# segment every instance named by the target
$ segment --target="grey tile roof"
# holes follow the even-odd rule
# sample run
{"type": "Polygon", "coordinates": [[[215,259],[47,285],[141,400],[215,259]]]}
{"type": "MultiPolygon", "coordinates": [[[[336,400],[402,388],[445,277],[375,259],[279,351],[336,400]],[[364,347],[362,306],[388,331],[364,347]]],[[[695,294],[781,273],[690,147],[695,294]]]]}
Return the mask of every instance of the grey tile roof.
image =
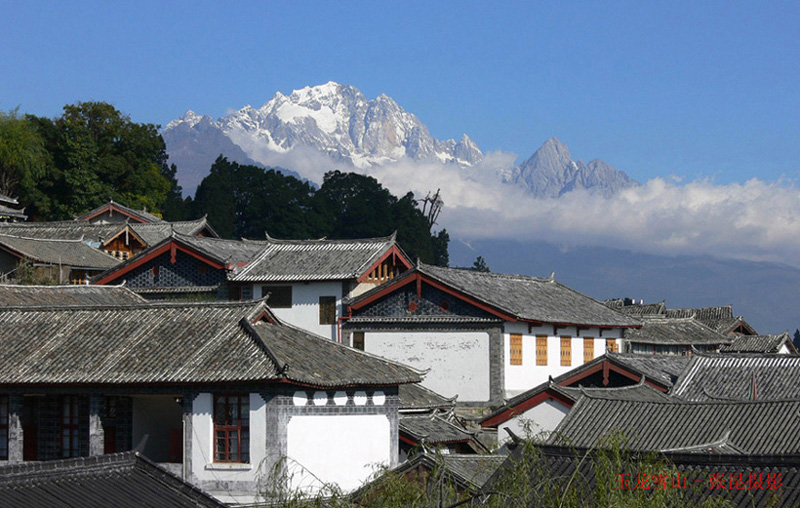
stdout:
{"type": "Polygon", "coordinates": [[[409,383],[417,383],[423,379],[421,373],[409,367],[340,344],[289,325],[278,326],[259,322],[253,327],[263,343],[277,362],[285,378],[291,381],[322,387],[339,387],[361,385],[387,385],[409,383]]]}
{"type": "Polygon", "coordinates": [[[666,312],[668,318],[682,318],[693,317],[707,326],[721,333],[726,334],[735,329],[738,325],[742,324],[755,335],[755,331],[745,322],[741,316],[734,316],[731,304],[724,306],[719,306],[700,308],[685,308],[667,309],[666,312]]]}
{"type": "Polygon", "coordinates": [[[346,321],[348,324],[369,323],[385,323],[398,324],[403,323],[407,324],[422,323],[464,324],[471,323],[479,324],[502,323],[502,320],[495,318],[488,318],[467,316],[449,315],[414,315],[405,317],[383,316],[354,316],[346,321]]]}
{"type": "Polygon", "coordinates": [[[387,385],[418,381],[422,378],[416,371],[351,349],[320,337],[280,323],[249,325],[252,320],[269,311],[263,300],[241,302],[187,303],[153,303],[138,305],[67,308],[0,308],[0,384],[16,385],[51,383],[95,384],[241,382],[293,381],[313,386],[387,385]]]}
{"type": "Polygon", "coordinates": [[[592,448],[616,431],[624,436],[626,448],[642,451],[655,451],[704,445],[728,437],[732,447],[754,454],[779,454],[800,453],[800,433],[792,431],[800,422],[800,400],[741,402],[713,401],[697,402],[612,400],[596,398],[585,394],[560,423],[550,438],[550,444],[592,448]]]}
{"type": "Polygon", "coordinates": [[[351,240],[279,240],[268,237],[263,251],[235,276],[232,280],[254,282],[308,280],[342,280],[358,278],[388,251],[397,245],[394,234],[388,237],[351,240]]]}
{"type": "Polygon", "coordinates": [[[263,241],[241,240],[231,240],[218,238],[202,237],[181,234],[176,232],[172,237],[208,256],[225,264],[229,264],[243,266],[247,264],[267,246],[267,242],[263,241]]]}
{"type": "Polygon", "coordinates": [[[800,400],[800,356],[780,354],[747,354],[728,353],[724,354],[698,354],[693,356],[691,365],[680,378],[671,391],[672,395],[693,401],[714,400],[748,400],[753,397],[754,382],[757,400],[796,398],[800,400]]]}
{"type": "Polygon", "coordinates": [[[791,353],[798,353],[787,331],[780,334],[756,335],[745,335],[734,337],[731,344],[723,346],[719,351],[725,353],[730,352],[753,353],[778,353],[785,344],[791,353]]]}
{"type": "Polygon", "coordinates": [[[682,373],[690,364],[693,357],[688,356],[668,355],[648,355],[617,353],[607,353],[606,356],[611,361],[620,364],[633,371],[644,375],[649,379],[658,382],[663,386],[670,387],[676,382],[682,373]]]}
{"type": "Polygon", "coordinates": [[[6,250],[17,254],[21,257],[39,263],[54,265],[60,264],[73,267],[96,269],[107,269],[118,264],[119,260],[103,252],[88,245],[80,240],[62,240],[38,239],[0,234],[0,247],[6,250]]]}
{"type": "Polygon", "coordinates": [[[154,223],[129,223],[131,229],[146,242],[148,246],[156,244],[175,233],[185,235],[194,236],[203,231],[207,231],[212,237],[219,237],[208,222],[205,216],[197,220],[154,223]]]}
{"type": "Polygon", "coordinates": [[[148,245],[153,245],[170,236],[175,231],[182,234],[193,235],[205,229],[212,231],[205,217],[198,220],[174,222],[165,222],[154,224],[132,223],[98,224],[82,221],[27,222],[21,223],[0,223],[0,234],[42,239],[81,240],[89,242],[104,242],[114,237],[128,227],[148,245]]]}
{"type": "Polygon", "coordinates": [[[177,508],[224,508],[225,505],[135,452],[126,452],[116,454],[42,462],[31,462],[0,467],[0,505],[18,508],[65,507],[90,507],[113,506],[117,508],[162,508],[167,506],[177,508]]]}
{"type": "Polygon", "coordinates": [[[55,286],[9,285],[0,285],[0,306],[25,306],[29,307],[44,306],[68,306],[142,304],[145,300],[129,289],[123,286],[101,286],[79,285],[55,286]]]}
{"type": "Polygon", "coordinates": [[[643,317],[642,322],[642,328],[630,330],[625,334],[625,339],[631,342],[638,343],[664,345],[712,345],[729,344],[731,339],[709,328],[694,318],[665,318],[643,317]]]}
{"type": "Polygon", "coordinates": [[[75,217],[75,221],[89,220],[89,218],[102,213],[111,208],[112,206],[120,210],[127,215],[135,217],[147,223],[167,222],[160,218],[146,211],[146,209],[138,210],[128,207],[110,200],[110,201],[84,214],[75,217]]]}
{"type": "MultiPolygon", "coordinates": [[[[492,506],[515,508],[536,508],[548,505],[547,500],[562,495],[564,485],[569,485],[574,488],[583,506],[599,506],[601,493],[619,486],[620,474],[627,474],[626,480],[630,480],[630,486],[619,493],[634,506],[645,506],[646,496],[664,494],[664,490],[655,489],[656,483],[650,481],[648,490],[631,490],[636,483],[638,473],[643,469],[642,462],[653,465],[653,459],[633,453],[623,453],[618,457],[597,450],[534,444],[525,456],[527,446],[518,446],[480,491],[491,496],[492,506]],[[522,463],[529,469],[528,484],[533,486],[526,499],[510,496],[495,496],[490,493],[499,491],[509,480],[507,475],[525,473],[519,468],[522,463]]],[[[708,506],[703,501],[712,501],[712,506],[728,506],[732,508],[800,507],[800,455],[731,455],[666,452],[657,456],[667,468],[674,468],[670,474],[680,474],[686,488],[674,487],[669,497],[684,506],[708,506]],[[762,480],[761,488],[729,489],[731,478],[742,478],[746,486],[750,473],[762,480]],[[781,486],[775,490],[766,488],[768,475],[780,474],[781,486]],[[725,488],[711,489],[709,483],[710,474],[724,480],[725,488]]],[[[673,488],[671,476],[666,486],[673,488]]],[[[662,506],[664,502],[660,500],[653,505],[662,506]]]]}
{"type": "Polygon", "coordinates": [[[473,438],[473,434],[464,428],[453,423],[435,414],[414,415],[402,414],[399,423],[400,434],[404,434],[418,443],[424,442],[432,445],[449,443],[468,442],[473,438]]]}
{"type": "MultiPolygon", "coordinates": [[[[501,311],[520,319],[546,323],[611,327],[640,327],[640,321],[610,309],[601,303],[550,279],[538,278],[520,275],[486,273],[463,269],[445,268],[420,263],[417,267],[404,273],[401,277],[408,277],[418,273],[429,276],[433,279],[501,311]]],[[[353,299],[351,303],[360,301],[381,290],[381,286],[353,299]]]]}
{"type": "Polygon", "coordinates": [[[665,315],[666,311],[665,302],[651,303],[652,304],[635,303],[628,305],[624,305],[624,300],[620,299],[616,299],[614,300],[607,300],[603,302],[608,307],[628,315],[639,316],[652,316],[665,315]]]}
{"type": "Polygon", "coordinates": [[[454,407],[455,403],[455,398],[447,398],[417,383],[405,384],[399,387],[399,407],[401,411],[428,410],[454,407]]]}
{"type": "Polygon", "coordinates": [[[422,468],[431,471],[441,471],[447,479],[454,482],[462,488],[476,492],[495,472],[506,460],[505,456],[485,454],[446,454],[436,455],[425,452],[417,455],[393,470],[401,474],[418,468],[422,468]]]}

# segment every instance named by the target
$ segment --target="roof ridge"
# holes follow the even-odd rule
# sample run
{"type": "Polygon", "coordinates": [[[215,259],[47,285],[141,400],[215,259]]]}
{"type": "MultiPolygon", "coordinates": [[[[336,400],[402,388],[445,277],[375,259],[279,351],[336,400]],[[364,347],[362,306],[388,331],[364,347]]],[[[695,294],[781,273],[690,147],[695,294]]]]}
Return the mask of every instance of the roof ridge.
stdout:
{"type": "Polygon", "coordinates": [[[70,239],[48,238],[38,238],[15,235],[0,232],[0,237],[9,238],[28,240],[40,242],[55,242],[72,243],[76,244],[81,243],[85,243],[83,239],[70,239]]]}
{"type": "MultiPolygon", "coordinates": [[[[254,299],[252,300],[230,301],[215,300],[211,301],[159,301],[147,300],[141,303],[113,304],[95,304],[83,305],[79,304],[67,306],[61,305],[30,306],[26,305],[4,306],[0,307],[0,313],[12,311],[49,312],[55,312],[62,311],[68,308],[72,311],[79,310],[93,311],[106,310],[156,309],[204,307],[209,308],[242,307],[242,308],[253,307],[262,302],[264,299],[254,299]]],[[[84,286],[87,287],[102,287],[97,285],[84,286]]]]}

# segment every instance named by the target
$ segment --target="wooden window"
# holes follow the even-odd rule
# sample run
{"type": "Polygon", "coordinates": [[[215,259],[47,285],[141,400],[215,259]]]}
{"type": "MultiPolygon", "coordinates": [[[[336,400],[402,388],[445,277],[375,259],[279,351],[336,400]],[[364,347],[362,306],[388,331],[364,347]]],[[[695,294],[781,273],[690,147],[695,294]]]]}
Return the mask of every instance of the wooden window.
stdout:
{"type": "Polygon", "coordinates": [[[336,296],[321,296],[319,299],[319,325],[328,325],[336,323],[336,296]]]}
{"type": "Polygon", "coordinates": [[[0,396],[0,460],[8,460],[8,441],[9,419],[9,402],[7,396],[0,396]]]}
{"type": "Polygon", "coordinates": [[[561,366],[571,366],[571,354],[572,356],[571,347],[572,339],[568,336],[562,336],[560,344],[561,344],[560,353],[560,362],[561,366]]]}
{"type": "Polygon", "coordinates": [[[523,365],[523,349],[522,334],[510,334],[510,365],[523,365]]]}
{"type": "Polygon", "coordinates": [[[353,332],[352,339],[352,347],[359,350],[364,351],[365,344],[364,343],[364,335],[365,335],[363,331],[357,331],[353,332]]]}
{"type": "Polygon", "coordinates": [[[215,462],[249,463],[249,395],[245,394],[214,395],[214,412],[215,462]]]}
{"type": "Polygon", "coordinates": [[[547,366],[547,348],[548,336],[536,336],[536,366],[547,366]]]}
{"type": "Polygon", "coordinates": [[[292,308],[292,286],[262,286],[262,297],[269,294],[269,298],[267,301],[268,306],[272,308],[292,308]]]}
{"type": "Polygon", "coordinates": [[[618,352],[618,347],[616,339],[607,339],[606,343],[606,347],[608,352],[618,352]]]}
{"type": "Polygon", "coordinates": [[[79,411],[79,397],[75,396],[63,396],[62,401],[61,428],[61,442],[62,458],[80,457],[80,432],[79,428],[80,424],[79,411]]]}
{"type": "Polygon", "coordinates": [[[584,354],[584,364],[594,359],[594,337],[585,337],[584,340],[584,346],[583,350],[584,354]]]}

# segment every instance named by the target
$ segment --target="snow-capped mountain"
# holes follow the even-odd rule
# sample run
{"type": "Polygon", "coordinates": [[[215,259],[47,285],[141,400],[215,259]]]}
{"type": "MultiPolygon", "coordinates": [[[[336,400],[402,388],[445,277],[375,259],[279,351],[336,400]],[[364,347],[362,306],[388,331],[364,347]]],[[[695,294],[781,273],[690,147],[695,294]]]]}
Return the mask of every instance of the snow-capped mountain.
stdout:
{"type": "Polygon", "coordinates": [[[482,161],[483,153],[466,134],[459,140],[436,140],[414,114],[407,112],[384,93],[369,101],[356,87],[330,82],[323,85],[295,90],[289,95],[278,93],[260,108],[248,106],[217,120],[188,111],[182,118],[171,121],[162,131],[170,158],[178,167],[179,178],[185,187],[192,188],[201,180],[216,157],[222,153],[230,159],[246,163],[258,162],[267,163],[264,155],[270,153],[287,153],[302,147],[327,155],[333,160],[357,168],[362,168],[394,162],[404,158],[420,161],[470,166],[482,161]]]}
{"type": "Polygon", "coordinates": [[[574,161],[567,146],[554,137],[548,140],[527,160],[504,175],[504,179],[509,183],[526,187],[535,197],[558,197],[571,190],[586,189],[601,192],[607,197],[624,188],[639,185],[623,172],[601,160],[595,159],[586,164],[582,160],[574,161]]]}

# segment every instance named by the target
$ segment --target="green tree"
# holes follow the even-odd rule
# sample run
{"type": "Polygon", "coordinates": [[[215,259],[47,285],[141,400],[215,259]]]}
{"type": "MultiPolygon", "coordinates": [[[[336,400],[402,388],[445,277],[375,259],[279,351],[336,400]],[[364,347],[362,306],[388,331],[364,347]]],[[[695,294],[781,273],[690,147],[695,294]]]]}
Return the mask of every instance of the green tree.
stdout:
{"type": "Polygon", "coordinates": [[[795,346],[799,349],[800,349],[800,329],[796,329],[796,330],[793,336],[793,342],[795,346]]]}
{"type": "Polygon", "coordinates": [[[18,116],[17,109],[7,112],[0,112],[0,193],[12,197],[33,186],[46,175],[48,167],[51,163],[50,156],[45,146],[45,140],[38,132],[35,125],[27,119],[18,116]]]}
{"type": "Polygon", "coordinates": [[[54,120],[29,117],[45,141],[56,168],[48,177],[50,184],[44,191],[45,198],[30,202],[47,219],[67,219],[96,207],[111,199],[135,208],[144,208],[159,211],[177,182],[170,180],[165,145],[154,124],[138,124],[106,102],[80,102],[65,106],[62,116],[54,120]]]}
{"type": "Polygon", "coordinates": [[[482,256],[478,256],[471,269],[478,272],[483,272],[487,273],[490,272],[490,269],[484,258],[482,256]]]}

